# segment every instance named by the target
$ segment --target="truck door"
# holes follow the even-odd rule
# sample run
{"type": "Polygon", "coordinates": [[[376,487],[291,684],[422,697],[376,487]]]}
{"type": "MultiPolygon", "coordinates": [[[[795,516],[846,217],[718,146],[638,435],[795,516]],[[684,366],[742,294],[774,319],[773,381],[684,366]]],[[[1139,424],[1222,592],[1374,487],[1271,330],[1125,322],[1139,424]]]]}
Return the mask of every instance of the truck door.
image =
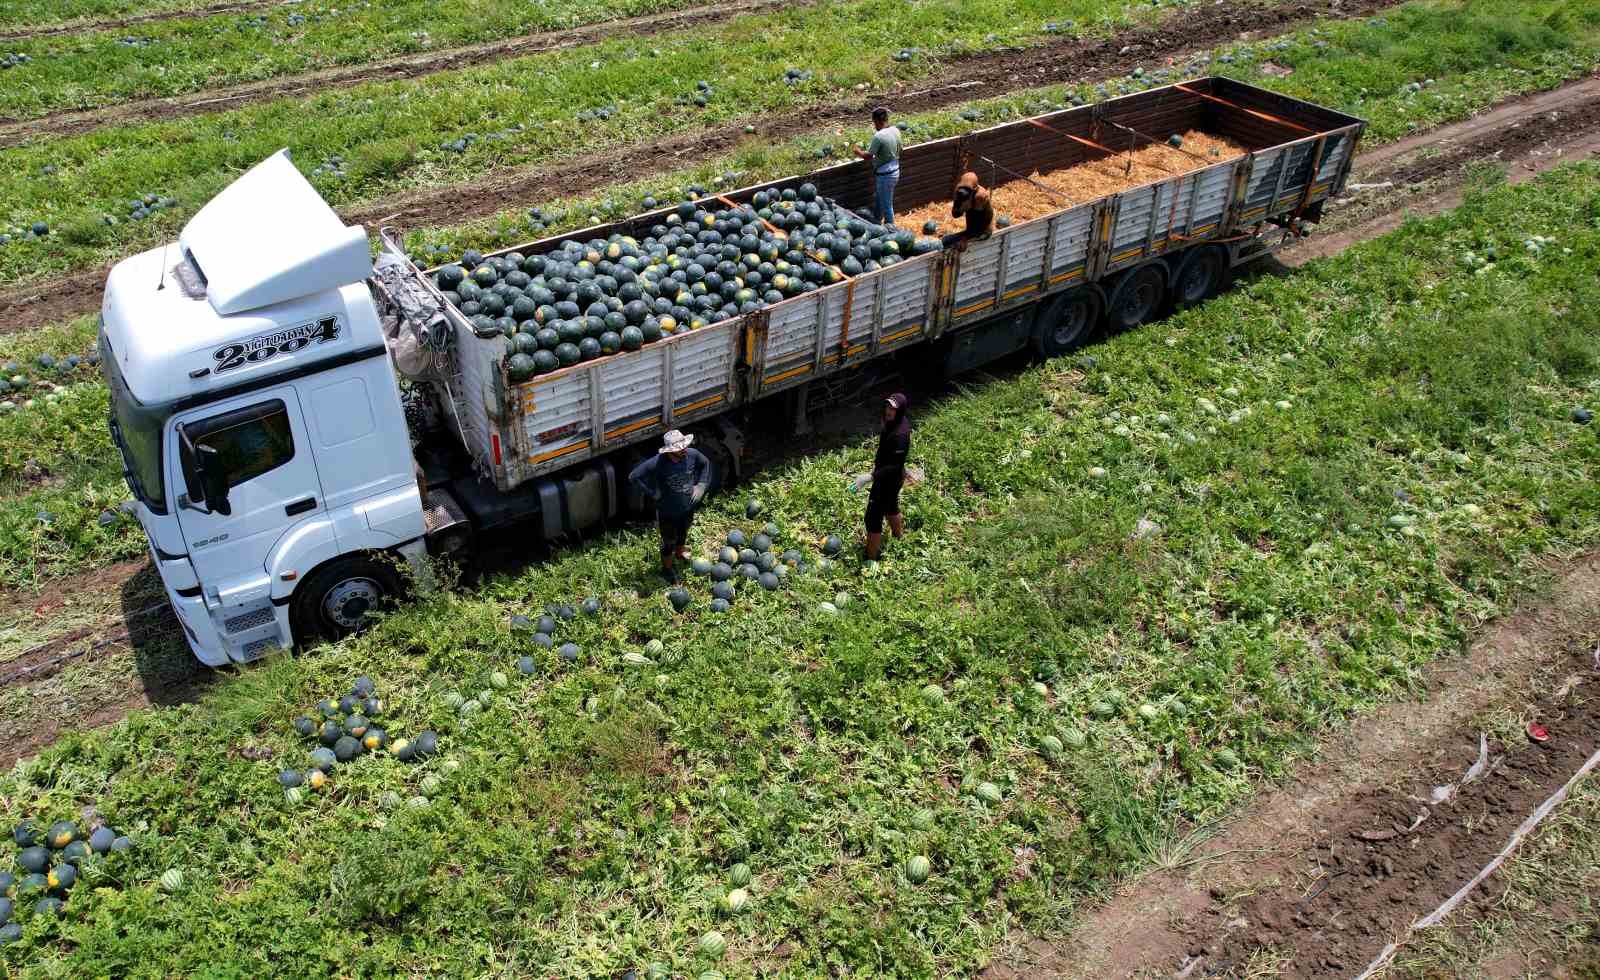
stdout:
{"type": "Polygon", "coordinates": [[[264,562],[272,546],[291,526],[322,514],[326,504],[298,396],[292,387],[282,386],[217,403],[176,416],[168,446],[169,484],[182,494],[176,511],[198,578],[209,589],[233,590],[266,580],[264,562]],[[227,499],[207,499],[208,492],[220,498],[225,487],[227,499]]]}

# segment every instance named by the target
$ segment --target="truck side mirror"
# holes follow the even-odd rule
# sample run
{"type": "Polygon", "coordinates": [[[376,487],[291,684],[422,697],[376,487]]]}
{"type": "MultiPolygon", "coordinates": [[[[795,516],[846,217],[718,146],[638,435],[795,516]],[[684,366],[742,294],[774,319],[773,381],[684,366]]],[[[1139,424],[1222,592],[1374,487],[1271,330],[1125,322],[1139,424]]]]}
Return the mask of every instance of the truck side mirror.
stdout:
{"type": "Polygon", "coordinates": [[[196,444],[185,426],[180,425],[177,430],[181,443],[185,482],[189,485],[189,493],[180,499],[180,504],[227,516],[232,514],[229,500],[227,475],[214,446],[196,444]],[[204,504],[204,508],[197,506],[194,496],[200,497],[198,503],[204,504]]]}
{"type": "Polygon", "coordinates": [[[216,448],[205,444],[196,446],[200,480],[207,506],[214,512],[226,516],[231,515],[231,506],[228,493],[229,487],[227,474],[216,448]]]}

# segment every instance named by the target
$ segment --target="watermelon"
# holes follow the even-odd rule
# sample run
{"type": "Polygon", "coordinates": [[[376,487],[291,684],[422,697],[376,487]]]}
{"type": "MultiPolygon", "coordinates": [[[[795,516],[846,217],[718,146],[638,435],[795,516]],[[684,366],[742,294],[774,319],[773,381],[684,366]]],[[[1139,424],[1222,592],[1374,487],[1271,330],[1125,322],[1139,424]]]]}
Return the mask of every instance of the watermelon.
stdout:
{"type": "Polygon", "coordinates": [[[685,589],[679,587],[668,590],[667,597],[674,610],[681,613],[691,604],[692,600],[689,592],[685,589]]]}
{"type": "Polygon", "coordinates": [[[710,576],[714,582],[724,582],[730,580],[734,574],[734,570],[730,563],[720,561],[713,564],[710,572],[710,576]]]}
{"type": "Polygon", "coordinates": [[[562,645],[558,650],[558,654],[562,661],[570,663],[574,663],[579,659],[580,651],[580,647],[574,643],[569,642],[562,645]]]}
{"type": "Polygon", "coordinates": [[[747,546],[747,540],[745,535],[741,530],[735,529],[728,533],[726,540],[727,545],[735,549],[745,549],[747,546]]]}
{"type": "Polygon", "coordinates": [[[911,826],[917,831],[931,831],[935,825],[935,815],[933,810],[929,808],[920,808],[911,815],[911,826]]]}
{"type": "Polygon", "coordinates": [[[757,580],[764,590],[769,591],[775,591],[780,587],[781,581],[779,577],[771,571],[760,572],[757,580]]]}
{"type": "Polygon", "coordinates": [[[649,657],[635,651],[628,651],[622,655],[622,659],[623,663],[629,666],[650,666],[656,662],[649,657]]]}
{"type": "Polygon", "coordinates": [[[429,729],[419,734],[414,742],[416,754],[420,757],[432,756],[438,749],[438,735],[429,729]]]}
{"type": "Polygon", "coordinates": [[[312,737],[316,735],[317,731],[317,726],[308,716],[299,716],[293,720],[293,726],[296,732],[303,737],[312,737]]]}
{"type": "Polygon", "coordinates": [[[332,750],[324,746],[313,751],[310,755],[311,765],[317,770],[325,773],[332,770],[338,760],[332,750]]]}
{"type": "Polygon", "coordinates": [[[177,869],[170,869],[161,875],[159,881],[160,887],[165,891],[173,893],[182,889],[184,882],[184,877],[182,871],[177,869]]]}
{"type": "Polygon", "coordinates": [[[745,514],[747,519],[755,519],[763,512],[763,503],[758,499],[751,499],[747,501],[745,508],[745,514]]]}
{"type": "Polygon", "coordinates": [[[1240,767],[1241,761],[1237,754],[1228,748],[1221,748],[1214,754],[1213,760],[1218,768],[1227,771],[1235,770],[1240,767]]]}
{"type": "Polygon", "coordinates": [[[974,795],[980,800],[989,804],[998,804],[1002,798],[1002,793],[998,786],[991,782],[985,781],[979,783],[974,790],[974,795]]]}
{"type": "Polygon", "coordinates": [[[752,546],[756,552],[767,552],[771,550],[772,546],[772,538],[763,532],[755,535],[752,540],[752,546]]]}
{"type": "Polygon", "coordinates": [[[340,738],[343,733],[342,727],[337,721],[329,720],[324,722],[320,730],[319,739],[323,746],[330,747],[340,738]]]}
{"type": "Polygon", "coordinates": [[[739,554],[738,550],[731,546],[725,546],[719,550],[719,560],[727,565],[732,566],[739,563],[739,554]]]}
{"type": "Polygon", "coordinates": [[[661,639],[653,638],[646,643],[643,649],[644,654],[651,657],[657,658],[661,657],[664,651],[664,645],[661,639]]]}
{"type": "Polygon", "coordinates": [[[47,875],[47,887],[58,894],[62,894],[70,890],[76,882],[78,874],[77,868],[73,864],[63,863],[52,869],[47,875]]]}
{"type": "Polygon", "coordinates": [[[391,810],[396,809],[403,804],[403,799],[400,794],[392,790],[385,790],[378,798],[377,802],[379,807],[385,810],[391,810]]]}
{"type": "Polygon", "coordinates": [[[43,837],[31,820],[23,820],[17,824],[13,831],[13,837],[17,846],[22,848],[37,846],[43,843],[43,837]]]}
{"type": "Polygon", "coordinates": [[[724,899],[724,906],[730,914],[737,915],[745,911],[748,907],[749,895],[746,889],[739,887],[731,890],[724,899]]]}
{"type": "Polygon", "coordinates": [[[17,862],[20,868],[27,872],[36,874],[43,873],[50,863],[50,853],[45,847],[33,846],[22,850],[18,855],[17,862]]]}
{"type": "Polygon", "coordinates": [[[69,821],[59,821],[51,825],[47,837],[47,844],[53,849],[62,849],[79,837],[79,831],[75,824],[69,821]]]}
{"type": "MultiPolygon", "coordinates": [[[[10,898],[15,896],[16,888],[16,878],[12,873],[6,872],[0,872],[0,897],[10,898]]],[[[0,921],[4,921],[3,917],[0,917],[0,921]]]]}
{"type": "Polygon", "coordinates": [[[13,912],[13,902],[11,898],[0,898],[0,925],[9,922],[13,912]]]}
{"type": "Polygon", "coordinates": [[[509,678],[503,671],[493,671],[489,676],[489,682],[491,687],[496,690],[505,690],[509,685],[509,678]]]}
{"type": "Polygon", "coordinates": [[[728,602],[732,602],[736,595],[735,589],[732,583],[728,581],[719,581],[714,583],[711,590],[714,597],[721,599],[728,602]]]}
{"type": "Polygon", "coordinates": [[[830,557],[837,557],[843,550],[843,543],[840,537],[836,535],[828,535],[823,540],[821,544],[821,549],[824,555],[830,557]]]}
{"type": "Polygon", "coordinates": [[[1042,755],[1053,758],[1064,751],[1064,746],[1062,740],[1054,734],[1047,734],[1040,739],[1039,748],[1042,755]]]}
{"type": "Polygon", "coordinates": [[[539,373],[539,365],[532,354],[519,351],[506,360],[506,369],[507,379],[514,384],[519,384],[527,381],[539,373]]]}
{"type": "Polygon", "coordinates": [[[459,710],[466,699],[463,695],[458,692],[452,691],[447,693],[443,696],[442,701],[446,708],[453,710],[459,710]]]}
{"type": "Polygon", "coordinates": [[[104,854],[109,852],[117,836],[115,831],[108,827],[102,826],[94,831],[87,840],[92,851],[97,854],[104,854]]]}
{"type": "Polygon", "coordinates": [[[599,598],[595,597],[590,597],[583,600],[581,607],[582,612],[586,615],[597,615],[601,610],[601,602],[599,598]]]}
{"type": "Polygon", "coordinates": [[[1066,746],[1072,749],[1081,749],[1086,745],[1087,739],[1084,733],[1077,729],[1067,729],[1062,736],[1062,740],[1066,746]]]}
{"type": "Polygon", "coordinates": [[[0,926],[0,946],[8,945],[20,941],[23,934],[20,925],[13,923],[7,923],[0,926]]]}
{"type": "Polygon", "coordinates": [[[1136,711],[1141,720],[1148,722],[1155,722],[1159,717],[1160,711],[1155,705],[1148,703],[1142,703],[1136,711]]]}
{"type": "Polygon", "coordinates": [[[320,790],[326,783],[328,778],[325,772],[319,769],[311,769],[306,772],[305,779],[305,788],[311,790],[320,790]]]}
{"type": "Polygon", "coordinates": [[[298,770],[283,770],[279,774],[278,779],[281,785],[286,788],[293,788],[301,786],[304,780],[302,775],[298,770]]]}
{"type": "Polygon", "coordinates": [[[545,614],[540,616],[537,622],[537,632],[547,634],[554,634],[557,628],[557,623],[553,616],[549,614],[545,614]]]}
{"type": "Polygon", "coordinates": [[[37,917],[53,916],[59,913],[63,907],[63,903],[58,897],[48,896],[39,900],[33,907],[33,914],[37,917]]]}
{"type": "Polygon", "coordinates": [[[1115,709],[1109,702],[1102,700],[1097,700],[1091,703],[1089,710],[1092,715],[1103,720],[1112,718],[1115,713],[1115,709]]]}
{"type": "Polygon", "coordinates": [[[529,656],[521,656],[517,662],[517,668],[522,675],[533,675],[536,671],[536,664],[533,658],[529,656]]]}
{"type": "Polygon", "coordinates": [[[937,706],[943,704],[945,700],[945,693],[943,688],[939,684],[930,683],[922,688],[921,695],[925,703],[931,706],[937,706]]]}
{"type": "Polygon", "coordinates": [[[48,879],[44,873],[32,873],[25,876],[17,885],[17,897],[23,899],[30,899],[43,894],[48,888],[48,879]]]}
{"type": "Polygon", "coordinates": [[[325,718],[331,718],[339,714],[339,707],[330,699],[324,698],[318,705],[318,712],[325,718]]]}
{"type": "Polygon", "coordinates": [[[369,727],[361,741],[363,749],[369,752],[374,752],[383,748],[387,743],[387,735],[381,728],[369,727]]]}
{"type": "Polygon", "coordinates": [[[931,873],[931,864],[929,858],[923,855],[916,855],[906,861],[905,868],[906,880],[915,885],[919,885],[927,881],[931,873]]]}
{"type": "Polygon", "coordinates": [[[742,565],[749,564],[755,564],[758,557],[758,553],[754,548],[745,547],[738,554],[738,563],[742,565]]]}
{"type": "Polygon", "coordinates": [[[691,561],[690,566],[692,571],[696,574],[705,576],[710,574],[712,567],[712,563],[706,559],[697,557],[691,561]]]}
{"type": "Polygon", "coordinates": [[[297,786],[285,788],[284,793],[286,803],[291,806],[296,806],[302,803],[304,799],[304,790],[297,786]]]}
{"type": "Polygon", "coordinates": [[[355,738],[348,736],[341,736],[336,742],[333,748],[334,756],[338,762],[349,762],[359,755],[361,751],[361,745],[355,738]]]}
{"type": "Polygon", "coordinates": [[[721,932],[713,930],[704,934],[700,939],[698,945],[701,952],[706,955],[713,958],[721,958],[727,950],[727,940],[721,932]]]}
{"type": "Polygon", "coordinates": [[[345,733],[354,738],[360,739],[370,726],[370,722],[362,715],[357,712],[348,716],[345,721],[345,733]]]}

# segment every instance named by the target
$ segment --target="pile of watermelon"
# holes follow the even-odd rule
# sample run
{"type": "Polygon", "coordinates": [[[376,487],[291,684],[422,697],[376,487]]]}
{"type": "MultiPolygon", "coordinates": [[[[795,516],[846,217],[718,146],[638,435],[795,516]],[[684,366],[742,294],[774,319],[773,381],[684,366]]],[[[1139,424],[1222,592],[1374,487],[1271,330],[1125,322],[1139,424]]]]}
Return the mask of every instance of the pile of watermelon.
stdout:
{"type": "Polygon", "coordinates": [[[42,239],[50,234],[50,229],[48,223],[43,221],[35,221],[27,226],[11,226],[0,232],[0,246],[22,241],[42,239]]]}
{"type": "Polygon", "coordinates": [[[371,678],[362,675],[356,679],[350,691],[337,700],[325,698],[315,708],[320,722],[307,715],[296,717],[292,724],[298,735],[321,742],[309,755],[309,769],[282,769],[278,778],[289,804],[300,803],[306,790],[321,789],[336,765],[352,762],[361,755],[387,749],[403,762],[421,761],[438,752],[438,734],[425,730],[413,740],[393,738],[374,721],[386,710],[371,678]]]}
{"type": "Polygon", "coordinates": [[[49,379],[53,377],[63,379],[69,384],[86,379],[86,375],[100,362],[96,349],[92,346],[86,355],[75,354],[59,357],[49,354],[38,355],[35,362],[41,377],[31,377],[25,373],[21,364],[13,360],[0,365],[0,415],[38,406],[35,395],[42,397],[47,404],[59,401],[68,387],[49,379]]]}
{"type": "Polygon", "coordinates": [[[510,341],[505,367],[513,384],[578,363],[638,348],[681,331],[698,329],[939,248],[939,241],[863,220],[805,183],[796,188],[756,192],[750,204],[709,210],[691,200],[684,201],[640,238],[615,234],[604,240],[568,241],[542,256],[514,252],[487,258],[469,249],[462,262],[437,269],[433,280],[443,295],[482,332],[501,330],[510,341]]]}
{"type": "Polygon", "coordinates": [[[30,56],[24,53],[12,52],[0,57],[0,69],[8,69],[28,64],[31,60],[30,56]]]}
{"type": "Polygon", "coordinates": [[[0,946],[21,939],[22,927],[14,918],[19,902],[26,908],[31,901],[32,916],[52,916],[60,912],[69,893],[80,878],[94,869],[110,855],[128,850],[132,845],[131,839],[103,824],[86,833],[72,821],[58,821],[42,831],[32,820],[23,820],[14,828],[13,837],[17,849],[16,864],[19,873],[0,872],[0,946]]]}

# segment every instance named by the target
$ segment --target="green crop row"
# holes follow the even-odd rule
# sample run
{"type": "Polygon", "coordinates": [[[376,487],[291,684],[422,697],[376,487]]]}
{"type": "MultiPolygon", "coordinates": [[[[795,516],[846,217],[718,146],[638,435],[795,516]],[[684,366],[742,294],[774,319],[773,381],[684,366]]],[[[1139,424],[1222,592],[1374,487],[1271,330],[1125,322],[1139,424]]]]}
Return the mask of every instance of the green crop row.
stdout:
{"type": "MultiPolygon", "coordinates": [[[[660,961],[675,974],[933,976],[976,973],[1013,924],[1053,931],[1117,876],[1146,865],[1192,822],[1214,819],[1351,713],[1414,689],[1420,665],[1461,648],[1470,624],[1510,608],[1541,559],[1600,539],[1600,440],[1568,412],[1600,396],[1600,167],[1579,164],[1519,187],[1479,190],[1462,207],[1282,278],[1261,278],[1170,320],[916,408],[911,458],[927,475],[904,492],[908,532],[874,574],[850,553],[831,571],[796,574],[781,592],[742,591],[729,614],[708,614],[703,581],[688,614],[674,616],[647,573],[654,550],[647,529],[613,532],[527,570],[412,604],[345,646],[253,667],[191,707],[137,713],[104,730],[69,737],[0,778],[8,818],[64,819],[91,802],[115,826],[135,828],[135,847],[110,886],[74,894],[60,919],[30,919],[21,942],[0,950],[8,968],[24,975],[253,974],[290,964],[301,974],[615,975],[660,961]],[[288,721],[365,672],[378,681],[391,731],[439,730],[445,758],[413,768],[382,754],[338,768],[329,788],[288,803],[274,776],[308,757],[288,721]],[[567,663],[508,629],[508,616],[593,594],[604,607],[557,630],[582,649],[567,663]],[[463,722],[444,695],[498,687],[490,671],[513,675],[480,713],[463,722]],[[753,869],[746,912],[724,910],[734,864],[753,869]],[[653,636],[664,642],[652,665],[623,659],[653,636]],[[932,868],[920,885],[902,870],[918,855],[932,868]],[[389,791],[417,805],[381,809],[389,791]],[[181,888],[155,884],[178,868],[181,888]]],[[[763,500],[780,542],[814,560],[817,535],[853,532],[863,504],[844,485],[872,454],[865,443],[800,460],[709,508],[692,538],[702,552],[743,519],[745,495],[763,500]]],[[[0,694],[0,717],[55,709],[14,688],[0,694]]]]}
{"type": "Polygon", "coordinates": [[[15,32],[48,27],[105,21],[141,15],[161,15],[194,12],[219,5],[219,0],[10,0],[0,11],[0,30],[15,32]]]}
{"type": "MultiPolygon", "coordinates": [[[[596,159],[650,137],[802,106],[858,81],[881,78],[887,64],[907,77],[929,70],[929,62],[893,63],[879,35],[969,45],[1008,8],[1025,7],[1036,0],[987,0],[939,18],[926,8],[902,8],[915,24],[881,26],[833,6],[739,21],[717,29],[735,37],[761,26],[764,44],[736,44],[733,56],[703,35],[658,37],[659,58],[632,41],[611,42],[582,54],[555,53],[401,85],[370,85],[300,101],[282,100],[215,116],[111,129],[7,152],[15,165],[0,176],[0,223],[45,217],[58,227],[47,239],[0,245],[0,282],[14,283],[107,260],[170,238],[193,210],[239,172],[286,145],[324,194],[337,205],[359,205],[420,184],[436,186],[470,179],[483,170],[570,160],[575,147],[596,159]],[[178,205],[136,222],[104,223],[99,213],[125,214],[128,196],[146,193],[177,197],[178,205]],[[474,143],[460,153],[438,148],[437,140],[499,130],[515,122],[526,128],[474,143]],[[713,82],[714,96],[705,109],[677,104],[701,76],[713,82]],[[791,88],[783,82],[783,64],[815,66],[816,78],[791,88]],[[573,114],[614,104],[619,111],[606,120],[578,121],[573,114]],[[330,157],[343,155],[343,176],[320,169],[330,157]],[[550,70],[533,73],[522,62],[534,61],[550,70]]],[[[1414,122],[1462,118],[1496,95],[1552,86],[1600,64],[1600,22],[1575,16],[1576,0],[1540,0],[1507,12],[1487,0],[1425,0],[1371,21],[1323,24],[1320,33],[1230,49],[1194,71],[1222,71],[1375,118],[1374,139],[1393,137],[1414,122]],[[1261,75],[1261,60],[1293,61],[1294,75],[1261,75]],[[1402,90],[1405,85],[1454,76],[1451,90],[1402,90]]],[[[1157,70],[1074,92],[1091,99],[1156,84],[1178,71],[1157,70]]],[[[820,135],[804,143],[814,151],[827,141],[838,156],[844,140],[820,135]]],[[[1034,32],[1040,18],[1018,15],[1008,21],[1034,32]]],[[[785,169],[799,164],[780,152],[785,169]]],[[[634,206],[623,199],[618,215],[634,206]]]]}
{"type": "Polygon", "coordinates": [[[29,119],[57,112],[103,107],[134,99],[173,96],[337,66],[359,65],[396,56],[439,51],[465,45],[691,7],[696,0],[608,0],[598,3],[564,0],[538,4],[507,0],[467,4],[343,2],[315,0],[247,12],[174,19],[83,33],[0,42],[0,51],[27,54],[32,61],[7,73],[0,94],[0,118],[29,119]]]}

